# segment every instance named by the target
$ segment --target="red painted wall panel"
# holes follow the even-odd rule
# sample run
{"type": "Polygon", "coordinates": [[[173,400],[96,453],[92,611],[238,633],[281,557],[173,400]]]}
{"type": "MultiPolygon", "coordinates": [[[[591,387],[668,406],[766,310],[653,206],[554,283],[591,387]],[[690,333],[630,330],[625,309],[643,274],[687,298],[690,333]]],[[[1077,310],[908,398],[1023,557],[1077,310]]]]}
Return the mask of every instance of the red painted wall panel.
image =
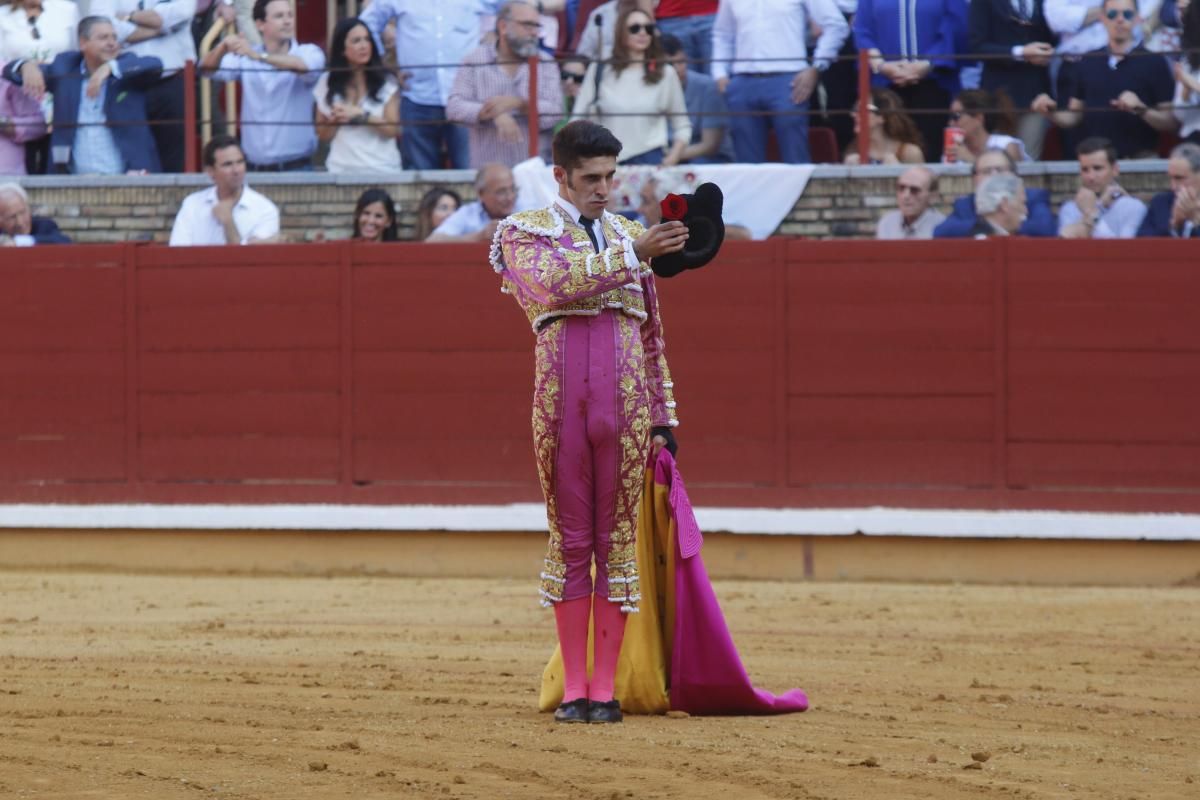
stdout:
{"type": "MultiPolygon", "coordinates": [[[[1178,242],[951,242],[907,243],[776,241],[729,245],[716,265],[659,285],[680,416],[684,465],[695,502],[769,506],[886,505],[1200,510],[1200,328],[1193,321],[1200,294],[1194,247],[1178,242]]],[[[319,502],[515,502],[539,498],[529,431],[533,333],[512,299],[501,295],[482,246],[334,244],[177,250],[132,245],[36,249],[0,264],[0,501],[319,502]]]]}

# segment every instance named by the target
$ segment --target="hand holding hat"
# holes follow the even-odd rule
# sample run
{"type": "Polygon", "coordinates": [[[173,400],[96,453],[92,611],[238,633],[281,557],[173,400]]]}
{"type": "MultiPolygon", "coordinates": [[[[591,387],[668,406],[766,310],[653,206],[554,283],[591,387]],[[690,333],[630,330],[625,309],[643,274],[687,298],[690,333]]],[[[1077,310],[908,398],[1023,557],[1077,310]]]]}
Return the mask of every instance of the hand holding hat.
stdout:
{"type": "Polygon", "coordinates": [[[683,270],[701,268],[715,257],[724,239],[725,227],[722,219],[723,195],[719,187],[712,183],[703,183],[690,195],[668,194],[660,203],[663,221],[681,221],[687,226],[689,237],[681,250],[656,257],[651,262],[651,267],[657,276],[665,278],[673,277],[683,270]]]}

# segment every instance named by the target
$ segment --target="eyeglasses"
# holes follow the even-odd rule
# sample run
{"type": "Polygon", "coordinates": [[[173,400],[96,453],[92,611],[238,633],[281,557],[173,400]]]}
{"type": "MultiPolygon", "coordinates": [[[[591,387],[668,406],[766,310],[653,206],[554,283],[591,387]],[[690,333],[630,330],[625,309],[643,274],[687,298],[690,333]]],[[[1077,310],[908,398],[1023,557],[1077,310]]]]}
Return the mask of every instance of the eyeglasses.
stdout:
{"type": "Polygon", "coordinates": [[[949,114],[949,119],[953,121],[958,121],[966,113],[962,111],[951,111],[949,114]]]}
{"type": "Polygon", "coordinates": [[[974,172],[975,175],[986,175],[1007,174],[1011,174],[1011,169],[1006,166],[991,166],[993,167],[977,168],[974,172]]]}
{"type": "Polygon", "coordinates": [[[1132,21],[1137,13],[1133,10],[1127,9],[1119,11],[1115,9],[1111,9],[1106,12],[1107,19],[1112,20],[1116,20],[1119,16],[1124,18],[1127,21],[1132,21]]]}
{"type": "Polygon", "coordinates": [[[537,21],[513,21],[518,25],[530,31],[540,31],[542,27],[541,23],[537,21]]]}
{"type": "Polygon", "coordinates": [[[572,81],[578,84],[582,84],[585,76],[581,74],[566,72],[560,72],[561,79],[564,81],[572,81]]]}
{"type": "Polygon", "coordinates": [[[897,184],[896,189],[897,194],[903,194],[907,193],[915,196],[919,196],[925,193],[926,190],[922,187],[904,184],[897,184]]]}
{"type": "Polygon", "coordinates": [[[628,32],[635,35],[644,32],[648,35],[653,36],[657,27],[652,23],[646,24],[641,24],[635,23],[629,25],[627,28],[628,32]]]}

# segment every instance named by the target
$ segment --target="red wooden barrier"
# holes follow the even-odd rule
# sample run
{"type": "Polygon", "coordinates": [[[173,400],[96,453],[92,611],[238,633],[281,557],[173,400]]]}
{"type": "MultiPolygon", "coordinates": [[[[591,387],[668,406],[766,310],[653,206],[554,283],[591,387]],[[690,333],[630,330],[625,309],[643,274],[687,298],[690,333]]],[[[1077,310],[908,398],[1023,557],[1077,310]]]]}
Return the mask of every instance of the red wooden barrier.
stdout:
{"type": "MultiPolygon", "coordinates": [[[[1200,328],[1193,320],[1200,293],[1194,248],[1179,242],[942,241],[934,243],[817,242],[782,240],[728,245],[718,264],[660,284],[670,360],[680,407],[682,456],[696,502],[707,505],[1200,510],[1200,328]]],[[[529,430],[532,334],[476,246],[328,244],[267,247],[172,249],[130,245],[35,248],[0,263],[0,502],[207,502],[488,503],[538,500],[529,430]]]]}

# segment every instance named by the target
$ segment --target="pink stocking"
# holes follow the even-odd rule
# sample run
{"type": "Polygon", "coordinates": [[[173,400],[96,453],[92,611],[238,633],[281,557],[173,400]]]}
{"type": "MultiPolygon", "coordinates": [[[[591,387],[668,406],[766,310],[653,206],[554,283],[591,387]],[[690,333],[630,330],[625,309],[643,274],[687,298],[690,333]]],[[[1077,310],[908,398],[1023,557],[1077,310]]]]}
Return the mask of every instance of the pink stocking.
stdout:
{"type": "Polygon", "coordinates": [[[597,702],[607,702],[613,699],[615,676],[625,628],[626,616],[621,612],[619,603],[613,603],[603,596],[595,595],[593,611],[595,626],[595,657],[590,699],[597,702]]]}
{"type": "Polygon", "coordinates": [[[588,698],[587,657],[591,596],[587,595],[583,597],[559,602],[555,606],[556,623],[563,661],[564,675],[564,689],[563,702],[569,702],[581,698],[588,698]]]}

